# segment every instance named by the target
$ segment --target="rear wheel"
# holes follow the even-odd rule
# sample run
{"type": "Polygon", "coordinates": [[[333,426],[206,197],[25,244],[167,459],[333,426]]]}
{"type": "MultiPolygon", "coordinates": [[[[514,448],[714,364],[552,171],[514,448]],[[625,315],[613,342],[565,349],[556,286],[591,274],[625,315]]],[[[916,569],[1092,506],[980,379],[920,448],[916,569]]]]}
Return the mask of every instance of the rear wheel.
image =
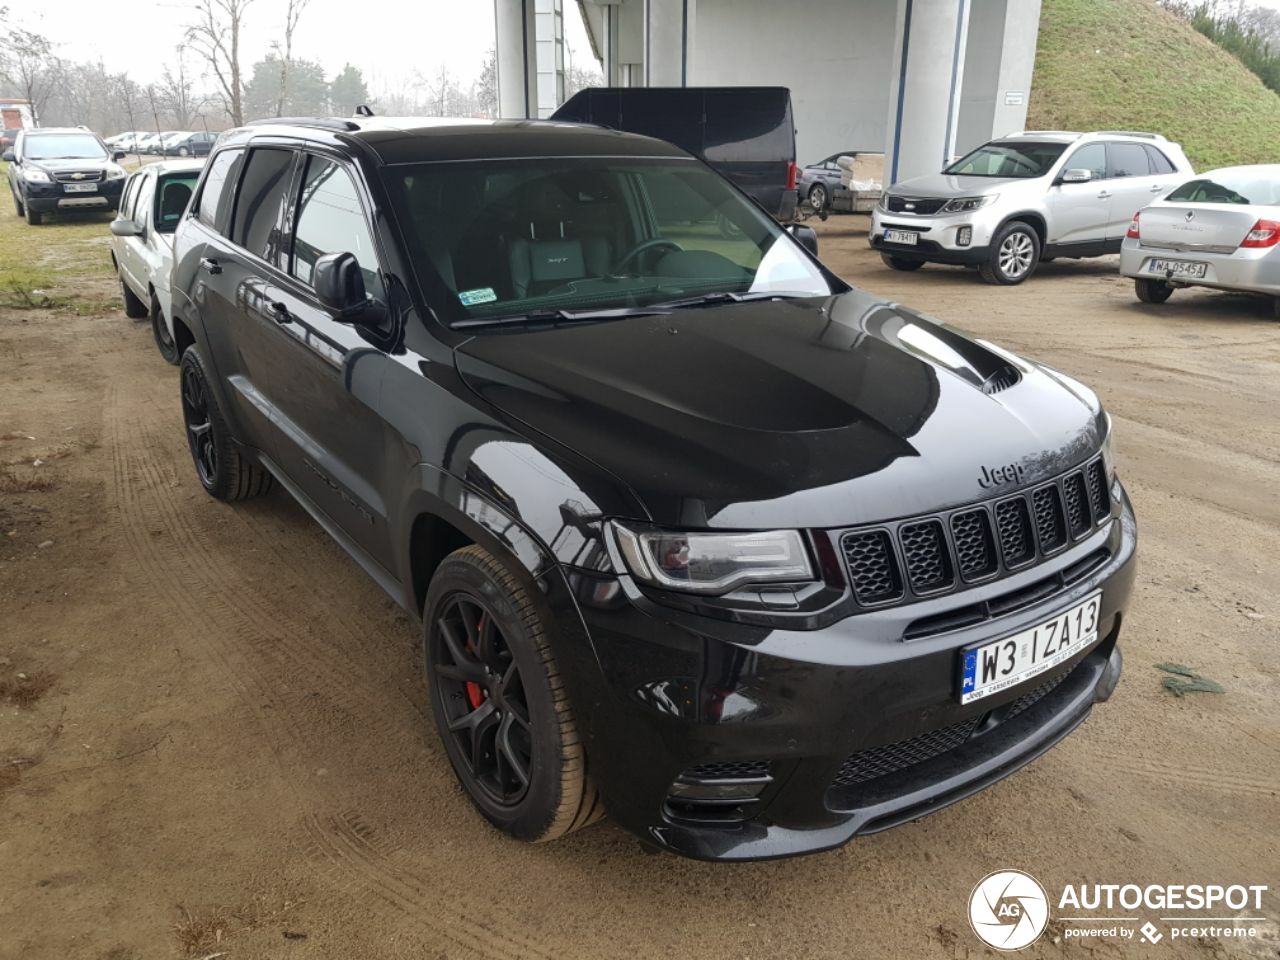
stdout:
{"type": "Polygon", "coordinates": [[[892,269],[907,272],[917,270],[924,266],[923,260],[902,257],[886,253],[882,253],[881,258],[884,263],[892,269]]]}
{"type": "Polygon", "coordinates": [[[446,556],[433,577],[424,603],[425,663],[435,722],[458,781],[475,807],[492,825],[518,839],[531,842],[552,840],[601,818],[604,809],[587,769],[587,760],[549,636],[550,616],[534,584],[524,575],[519,576],[483,548],[471,545],[446,556]]]}
{"type": "Polygon", "coordinates": [[[270,490],[274,480],[269,472],[246,459],[232,440],[231,434],[212,393],[202,363],[195,347],[189,347],[183,355],[181,363],[181,406],[190,450],[199,480],[207,493],[217,499],[230,502],[254,497],[270,490]]]}
{"type": "Polygon", "coordinates": [[[986,282],[1004,285],[1016,285],[1026,280],[1034,270],[1039,260],[1040,248],[1039,237],[1031,226],[1021,221],[1014,221],[1001,229],[994,238],[988,260],[979,266],[980,275],[986,282]]]}
{"type": "Polygon", "coordinates": [[[1163,280],[1144,278],[1135,278],[1135,292],[1139,300],[1145,303],[1159,304],[1168,300],[1174,291],[1173,287],[1163,280]]]}

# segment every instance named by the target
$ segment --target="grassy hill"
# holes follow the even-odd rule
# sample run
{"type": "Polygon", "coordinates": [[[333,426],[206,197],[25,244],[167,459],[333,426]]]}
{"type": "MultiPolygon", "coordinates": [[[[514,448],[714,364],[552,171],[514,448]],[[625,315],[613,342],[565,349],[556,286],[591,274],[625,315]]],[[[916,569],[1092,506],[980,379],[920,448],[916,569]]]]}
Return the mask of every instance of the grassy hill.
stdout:
{"type": "Polygon", "coordinates": [[[1198,171],[1235,163],[1280,162],[1280,96],[1267,89],[1243,64],[1151,0],[1043,0],[1038,49],[1027,123],[1028,129],[1130,129],[1155,131],[1181,143],[1198,171]]]}

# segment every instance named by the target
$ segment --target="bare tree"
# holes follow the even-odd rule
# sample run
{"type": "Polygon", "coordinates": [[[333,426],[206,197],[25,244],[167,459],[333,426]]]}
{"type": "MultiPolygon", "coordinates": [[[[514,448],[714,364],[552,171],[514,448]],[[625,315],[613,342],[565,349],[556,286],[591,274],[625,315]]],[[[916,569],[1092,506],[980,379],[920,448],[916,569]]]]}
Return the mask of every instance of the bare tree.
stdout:
{"type": "Polygon", "coordinates": [[[154,84],[149,84],[143,88],[155,125],[155,129],[157,133],[161,133],[161,125],[159,117],[158,100],[156,90],[154,84]]]}
{"type": "Polygon", "coordinates": [[[186,69],[184,52],[186,47],[179,44],[174,61],[174,70],[166,62],[158,88],[159,98],[177,129],[188,129],[204,104],[205,100],[194,92],[194,83],[186,69]]]}
{"type": "Polygon", "coordinates": [[[280,82],[275,116],[282,116],[288,97],[289,74],[293,64],[292,57],[293,37],[299,20],[310,0],[288,0],[285,23],[283,50],[281,51],[279,43],[273,44],[280,56],[280,82]]]}
{"type": "Polygon", "coordinates": [[[23,98],[30,102],[34,126],[39,126],[41,113],[53,89],[58,81],[61,65],[48,38],[41,34],[10,24],[8,28],[2,65],[4,79],[19,90],[23,98]]]}
{"type": "Polygon", "coordinates": [[[196,4],[196,21],[186,29],[187,42],[207,63],[216,80],[224,102],[224,108],[233,125],[243,125],[243,86],[240,44],[246,10],[254,0],[199,0],[196,4]]]}
{"type": "Polygon", "coordinates": [[[127,74],[120,74],[115,80],[115,85],[118,101],[126,116],[129,130],[132,134],[130,143],[134,150],[135,156],[140,156],[137,147],[138,136],[135,116],[137,112],[138,100],[138,87],[136,83],[128,78],[127,74]]]}

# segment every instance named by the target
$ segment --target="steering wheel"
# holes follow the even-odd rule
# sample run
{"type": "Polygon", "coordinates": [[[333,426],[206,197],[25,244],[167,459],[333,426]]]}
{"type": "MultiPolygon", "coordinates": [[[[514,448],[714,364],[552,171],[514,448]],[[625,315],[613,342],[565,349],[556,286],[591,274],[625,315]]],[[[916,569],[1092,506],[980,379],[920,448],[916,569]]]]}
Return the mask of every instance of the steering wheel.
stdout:
{"type": "Polygon", "coordinates": [[[620,274],[623,268],[641,255],[653,249],[670,248],[675,251],[683,252],[683,248],[677,242],[664,238],[655,238],[640,242],[619,259],[613,267],[612,273],[620,274]]]}

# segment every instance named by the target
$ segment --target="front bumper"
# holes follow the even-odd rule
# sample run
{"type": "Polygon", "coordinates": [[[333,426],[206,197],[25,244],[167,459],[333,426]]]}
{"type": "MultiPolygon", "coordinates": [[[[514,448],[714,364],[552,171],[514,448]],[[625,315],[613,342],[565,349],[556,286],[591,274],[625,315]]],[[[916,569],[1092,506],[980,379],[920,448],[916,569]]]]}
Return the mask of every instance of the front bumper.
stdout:
{"type": "Polygon", "coordinates": [[[1120,273],[1124,276],[1136,278],[1165,279],[1165,274],[1151,272],[1148,268],[1152,258],[1206,263],[1206,276],[1202,279],[1180,278],[1173,282],[1175,286],[1202,286],[1280,296],[1280,255],[1275,248],[1243,248],[1230,253],[1222,253],[1188,250],[1184,251],[1147,246],[1137,239],[1126,238],[1121,247],[1120,273]]]}
{"type": "Polygon", "coordinates": [[[872,212],[872,222],[868,240],[872,247],[885,253],[932,262],[957,265],[980,264],[989,258],[991,241],[1001,222],[1000,215],[989,207],[976,211],[955,214],[919,216],[902,213],[891,213],[878,206],[872,212]],[[920,240],[915,244],[890,243],[884,240],[885,229],[900,229],[918,234],[920,240]],[[960,241],[964,230],[968,230],[969,242],[962,245],[960,241]]]}
{"type": "MultiPolygon", "coordinates": [[[[1087,718],[1095,698],[1109,695],[1120,667],[1117,640],[1135,576],[1136,527],[1127,497],[1121,495],[1116,515],[1104,529],[1057,559],[1064,566],[1105,547],[1108,560],[1068,587],[1002,618],[920,639],[902,640],[908,623],[1019,586],[1010,579],[947,597],[858,614],[817,630],[784,630],[730,623],[621,597],[609,582],[576,575],[570,578],[598,669],[575,669],[571,679],[592,768],[611,816],[652,846],[695,858],[714,860],[769,859],[819,851],[933,812],[1005,777],[1060,741],[1087,718]],[[959,648],[1019,632],[1070,606],[1099,588],[1103,593],[1098,642],[1060,666],[999,694],[962,706],[956,695],[959,648]],[[754,802],[703,808],[671,797],[672,784],[694,768],[713,763],[731,776],[759,777],[762,762],[768,779],[754,802]],[[916,758],[879,776],[850,779],[841,774],[850,758],[894,754],[898,764],[904,751],[916,758]]],[[[1047,563],[1027,573],[1043,577],[1047,563]]]]}
{"type": "Polygon", "coordinates": [[[33,183],[25,180],[22,185],[23,203],[38,213],[48,213],[71,209],[86,209],[113,210],[117,209],[126,178],[119,179],[99,181],[93,193],[69,193],[64,190],[62,183],[33,183]]]}

